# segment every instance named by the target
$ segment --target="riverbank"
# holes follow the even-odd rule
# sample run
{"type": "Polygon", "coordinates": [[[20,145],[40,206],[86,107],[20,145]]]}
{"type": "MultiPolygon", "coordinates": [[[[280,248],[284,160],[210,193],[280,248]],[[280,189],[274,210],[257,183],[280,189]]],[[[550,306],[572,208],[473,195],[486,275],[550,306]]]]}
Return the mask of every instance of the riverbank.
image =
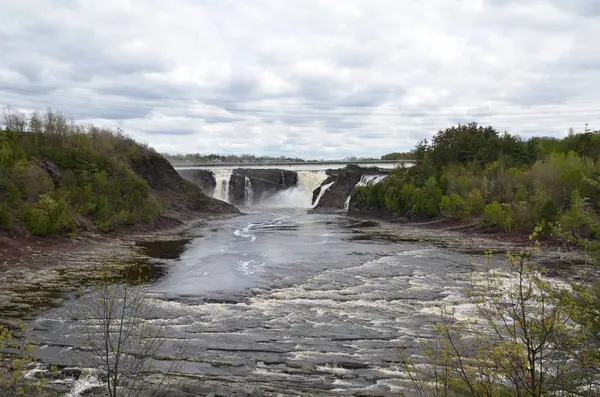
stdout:
{"type": "Polygon", "coordinates": [[[141,265],[151,272],[151,266],[140,242],[149,241],[165,241],[186,238],[193,238],[201,225],[213,219],[231,217],[239,214],[196,216],[192,220],[184,221],[164,217],[160,222],[123,229],[117,232],[102,234],[90,232],[84,232],[73,238],[58,236],[42,237],[28,236],[0,236],[0,282],[2,286],[0,293],[0,324],[15,329],[20,328],[20,322],[50,308],[60,306],[68,296],[87,284],[109,278],[125,277],[127,270],[141,265]]]}
{"type": "MultiPolygon", "coordinates": [[[[459,221],[443,218],[420,222],[401,222],[386,220],[375,217],[348,215],[348,218],[354,220],[357,227],[357,233],[365,233],[364,238],[375,240],[383,240],[398,243],[409,243],[414,242],[431,244],[437,247],[446,248],[464,253],[483,256],[486,252],[490,251],[496,254],[515,253],[525,249],[533,247],[534,243],[529,239],[529,234],[520,231],[506,232],[501,231],[496,228],[483,227],[479,221],[459,221]]],[[[555,241],[543,240],[540,243],[540,250],[533,257],[543,262],[562,263],[580,263],[585,255],[574,247],[567,248],[555,241]]]]}

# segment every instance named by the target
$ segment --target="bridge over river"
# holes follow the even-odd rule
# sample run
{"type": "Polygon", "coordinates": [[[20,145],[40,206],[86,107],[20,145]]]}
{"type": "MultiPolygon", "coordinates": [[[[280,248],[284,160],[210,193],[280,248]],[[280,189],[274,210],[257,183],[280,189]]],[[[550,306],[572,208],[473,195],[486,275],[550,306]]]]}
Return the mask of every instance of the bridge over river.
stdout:
{"type": "Polygon", "coordinates": [[[263,169],[286,169],[294,171],[316,171],[320,170],[344,168],[346,165],[352,164],[364,167],[375,167],[391,169],[404,165],[409,166],[413,164],[414,160],[377,160],[373,161],[321,161],[299,162],[280,162],[258,163],[217,163],[195,162],[171,162],[176,169],[204,169],[219,170],[240,168],[263,169]]]}

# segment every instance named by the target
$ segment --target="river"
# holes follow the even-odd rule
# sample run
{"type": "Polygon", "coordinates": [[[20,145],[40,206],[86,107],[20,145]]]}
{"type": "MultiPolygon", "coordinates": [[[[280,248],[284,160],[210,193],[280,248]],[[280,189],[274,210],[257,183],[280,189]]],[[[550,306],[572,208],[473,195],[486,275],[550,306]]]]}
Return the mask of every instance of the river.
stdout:
{"type": "MultiPolygon", "coordinates": [[[[243,208],[246,214],[238,217],[211,221],[197,228],[192,238],[147,246],[145,251],[161,271],[150,287],[148,321],[164,320],[167,327],[167,342],[156,355],[168,358],[174,343],[186,339],[181,371],[196,381],[194,389],[198,394],[239,395],[397,395],[408,383],[400,365],[400,348],[406,348],[409,354],[419,354],[419,338],[430,336],[440,305],[450,306],[459,318],[466,318],[474,313],[464,294],[471,271],[482,269],[484,258],[421,243],[398,243],[376,238],[344,215],[308,214],[305,208],[276,208],[263,206],[243,208]]],[[[74,296],[62,306],[46,312],[32,323],[36,356],[48,363],[71,365],[73,352],[79,350],[77,335],[83,316],[80,302],[74,296]]],[[[503,262],[500,257],[494,260],[495,265],[503,262]]]]}

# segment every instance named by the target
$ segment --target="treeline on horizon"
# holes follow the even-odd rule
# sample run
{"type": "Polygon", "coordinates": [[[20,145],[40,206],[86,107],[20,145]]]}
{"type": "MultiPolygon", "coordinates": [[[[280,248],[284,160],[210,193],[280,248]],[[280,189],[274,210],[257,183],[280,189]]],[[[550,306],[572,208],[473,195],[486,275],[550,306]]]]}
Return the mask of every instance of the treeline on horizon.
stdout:
{"type": "Polygon", "coordinates": [[[558,223],[568,231],[584,237],[598,238],[600,234],[600,223],[597,215],[600,208],[600,132],[571,133],[564,138],[536,137],[526,140],[507,133],[500,133],[492,127],[473,124],[454,126],[438,132],[432,139],[419,142],[413,153],[416,162],[413,167],[397,168],[383,183],[355,189],[352,196],[352,210],[415,219],[446,217],[457,219],[479,219],[483,225],[498,228],[507,232],[514,230],[530,232],[537,225],[541,223],[545,232],[558,223]]]}
{"type": "MultiPolygon", "coordinates": [[[[307,159],[282,156],[260,156],[248,154],[236,155],[225,155],[213,154],[205,155],[197,153],[193,154],[173,154],[165,153],[164,155],[171,163],[197,162],[208,163],[258,163],[281,162],[316,162],[325,161],[322,159],[307,159]]],[[[406,153],[392,153],[384,155],[380,158],[366,157],[359,157],[353,156],[342,159],[339,161],[367,161],[388,160],[411,159],[413,155],[411,151],[406,153]]]]}
{"type": "Polygon", "coordinates": [[[272,162],[306,162],[307,160],[282,156],[277,157],[271,156],[258,156],[249,154],[235,155],[226,155],[212,154],[204,155],[197,153],[193,154],[163,154],[170,162],[195,162],[218,163],[249,163],[272,162]]]}
{"type": "Polygon", "coordinates": [[[134,171],[133,165],[142,158],[157,154],[145,145],[139,144],[119,131],[88,125],[78,125],[61,114],[50,109],[43,113],[35,112],[28,114],[6,108],[0,116],[0,230],[39,235],[57,234],[72,235],[79,229],[109,231],[123,225],[132,225],[142,222],[151,222],[162,212],[162,204],[158,198],[152,195],[147,182],[134,171]]]}

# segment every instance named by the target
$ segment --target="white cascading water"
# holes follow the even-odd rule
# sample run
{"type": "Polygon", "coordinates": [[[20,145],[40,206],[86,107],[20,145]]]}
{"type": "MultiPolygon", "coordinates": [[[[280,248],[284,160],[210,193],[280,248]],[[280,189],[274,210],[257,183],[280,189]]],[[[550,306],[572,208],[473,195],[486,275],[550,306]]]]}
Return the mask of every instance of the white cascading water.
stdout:
{"type": "Polygon", "coordinates": [[[313,205],[313,208],[317,206],[321,198],[328,189],[332,186],[334,182],[332,182],[325,185],[321,186],[321,191],[320,189],[319,194],[315,201],[313,205]]]}
{"type": "MultiPolygon", "coordinates": [[[[296,186],[288,188],[264,200],[259,203],[266,206],[294,208],[312,208],[312,201],[313,191],[320,186],[327,177],[325,171],[297,171],[298,181],[296,186]]],[[[234,170],[228,169],[212,170],[216,182],[216,186],[212,197],[220,200],[229,202],[229,191],[230,179],[234,170]]],[[[244,188],[245,192],[245,204],[248,205],[256,204],[251,180],[246,176],[244,188]]],[[[283,170],[282,173],[282,185],[285,189],[285,180],[283,170]]],[[[324,193],[326,189],[322,189],[319,197],[324,193]]]]}
{"type": "Polygon", "coordinates": [[[229,186],[230,180],[232,173],[232,169],[225,169],[221,170],[216,170],[212,171],[216,182],[216,186],[212,197],[224,201],[229,202],[229,186]]]}
{"type": "Polygon", "coordinates": [[[382,181],[387,178],[387,175],[362,175],[360,181],[355,185],[355,189],[357,187],[361,187],[374,185],[382,181]]]}
{"type": "MultiPolygon", "coordinates": [[[[382,181],[387,178],[387,175],[363,175],[360,180],[355,186],[354,188],[360,187],[371,186],[376,184],[382,181]]],[[[349,208],[351,197],[350,195],[346,200],[344,205],[344,209],[347,211],[349,208]]]]}
{"type": "Polygon", "coordinates": [[[250,205],[254,204],[254,193],[251,182],[250,177],[249,179],[246,175],[245,180],[244,188],[245,200],[245,205],[250,205]]]}
{"type": "Polygon", "coordinates": [[[347,211],[349,209],[350,199],[351,201],[351,196],[348,196],[346,200],[344,205],[344,209],[347,211]]]}
{"type": "Polygon", "coordinates": [[[325,171],[297,171],[298,178],[297,185],[277,193],[277,194],[261,202],[264,205],[273,207],[296,208],[311,208],[313,191],[320,186],[327,177],[325,171]]]}

